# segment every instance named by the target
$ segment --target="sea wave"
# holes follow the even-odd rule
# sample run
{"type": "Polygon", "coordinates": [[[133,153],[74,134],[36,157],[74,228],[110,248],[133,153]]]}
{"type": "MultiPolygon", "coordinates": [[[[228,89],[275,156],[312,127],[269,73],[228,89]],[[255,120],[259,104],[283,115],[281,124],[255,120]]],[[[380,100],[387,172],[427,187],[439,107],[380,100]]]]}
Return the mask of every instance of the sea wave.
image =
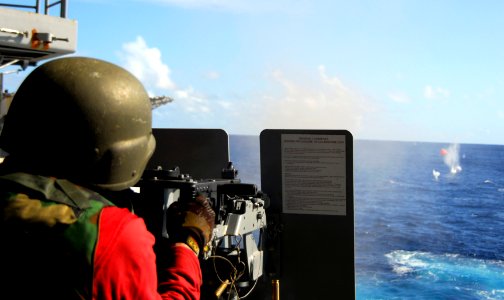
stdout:
{"type": "Polygon", "coordinates": [[[460,293],[468,297],[468,299],[504,299],[504,261],[500,260],[489,260],[467,257],[457,254],[446,253],[440,254],[418,251],[395,250],[385,254],[385,256],[392,270],[397,276],[396,281],[402,281],[408,285],[414,284],[425,289],[443,289],[443,294],[447,295],[460,293]]]}

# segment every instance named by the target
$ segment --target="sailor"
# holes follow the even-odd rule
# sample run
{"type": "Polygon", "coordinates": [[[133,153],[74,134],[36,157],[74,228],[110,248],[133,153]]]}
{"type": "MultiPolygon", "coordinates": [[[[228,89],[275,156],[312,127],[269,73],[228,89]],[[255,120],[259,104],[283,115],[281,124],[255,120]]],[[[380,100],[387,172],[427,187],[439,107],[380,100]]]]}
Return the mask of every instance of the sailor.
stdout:
{"type": "Polygon", "coordinates": [[[29,299],[199,299],[202,277],[198,254],[208,242],[214,226],[215,215],[206,198],[198,198],[190,204],[178,206],[168,231],[175,232],[178,238],[161,245],[161,251],[154,251],[155,237],[147,230],[144,220],[128,209],[121,206],[122,199],[139,180],[155,148],[151,125],[151,102],[140,81],[123,68],[102,60],[84,57],[66,57],[49,61],[34,69],[21,84],[13,99],[0,138],[0,147],[9,154],[0,165],[0,259],[1,267],[0,298],[29,299]]]}

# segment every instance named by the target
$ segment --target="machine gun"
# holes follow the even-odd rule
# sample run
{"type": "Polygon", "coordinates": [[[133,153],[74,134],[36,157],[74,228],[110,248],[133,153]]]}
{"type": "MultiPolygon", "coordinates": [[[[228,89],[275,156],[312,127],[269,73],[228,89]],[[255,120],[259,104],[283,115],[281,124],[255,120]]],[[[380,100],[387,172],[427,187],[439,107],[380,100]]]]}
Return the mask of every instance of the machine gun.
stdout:
{"type": "Polygon", "coordinates": [[[196,179],[187,174],[182,174],[179,168],[167,169],[160,167],[145,170],[142,178],[138,184],[140,199],[134,206],[135,212],[144,218],[148,229],[155,235],[156,239],[163,238],[169,238],[166,228],[166,212],[169,206],[176,201],[192,201],[197,194],[204,194],[208,198],[216,216],[214,229],[209,248],[204,250],[204,255],[201,263],[204,281],[202,289],[202,297],[211,299],[204,294],[213,294],[214,299],[220,299],[224,294],[226,299],[238,299],[243,298],[252,292],[258,280],[262,275],[264,262],[263,253],[263,234],[267,225],[265,208],[269,203],[268,197],[256,188],[255,184],[243,183],[237,177],[238,172],[230,161],[227,166],[221,170],[221,178],[196,179]]]}

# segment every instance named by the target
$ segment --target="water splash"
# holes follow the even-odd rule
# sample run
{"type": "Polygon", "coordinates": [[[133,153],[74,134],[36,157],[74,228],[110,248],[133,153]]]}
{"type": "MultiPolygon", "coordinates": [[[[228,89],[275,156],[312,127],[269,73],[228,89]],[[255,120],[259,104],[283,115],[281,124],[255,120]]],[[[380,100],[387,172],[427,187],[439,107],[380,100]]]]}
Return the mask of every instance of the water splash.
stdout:
{"type": "Polygon", "coordinates": [[[451,174],[456,174],[462,171],[462,168],[459,161],[460,160],[460,156],[459,152],[460,146],[459,144],[451,144],[447,149],[443,148],[441,149],[440,154],[442,155],[444,163],[448,166],[451,174]]]}
{"type": "Polygon", "coordinates": [[[438,180],[441,173],[435,169],[433,169],[432,172],[433,175],[435,180],[437,181],[438,180]]]}

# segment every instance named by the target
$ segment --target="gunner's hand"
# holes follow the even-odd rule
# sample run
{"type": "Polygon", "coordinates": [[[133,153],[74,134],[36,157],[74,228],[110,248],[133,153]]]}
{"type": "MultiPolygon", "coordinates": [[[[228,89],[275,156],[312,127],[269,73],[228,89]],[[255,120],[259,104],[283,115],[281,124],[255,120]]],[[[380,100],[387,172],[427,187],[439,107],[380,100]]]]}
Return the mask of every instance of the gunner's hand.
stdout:
{"type": "Polygon", "coordinates": [[[181,242],[187,244],[198,256],[201,251],[209,243],[215,224],[215,213],[205,195],[198,194],[193,201],[189,201],[186,203],[175,202],[167,209],[167,223],[166,228],[169,236],[169,240],[174,243],[181,242]]]}

